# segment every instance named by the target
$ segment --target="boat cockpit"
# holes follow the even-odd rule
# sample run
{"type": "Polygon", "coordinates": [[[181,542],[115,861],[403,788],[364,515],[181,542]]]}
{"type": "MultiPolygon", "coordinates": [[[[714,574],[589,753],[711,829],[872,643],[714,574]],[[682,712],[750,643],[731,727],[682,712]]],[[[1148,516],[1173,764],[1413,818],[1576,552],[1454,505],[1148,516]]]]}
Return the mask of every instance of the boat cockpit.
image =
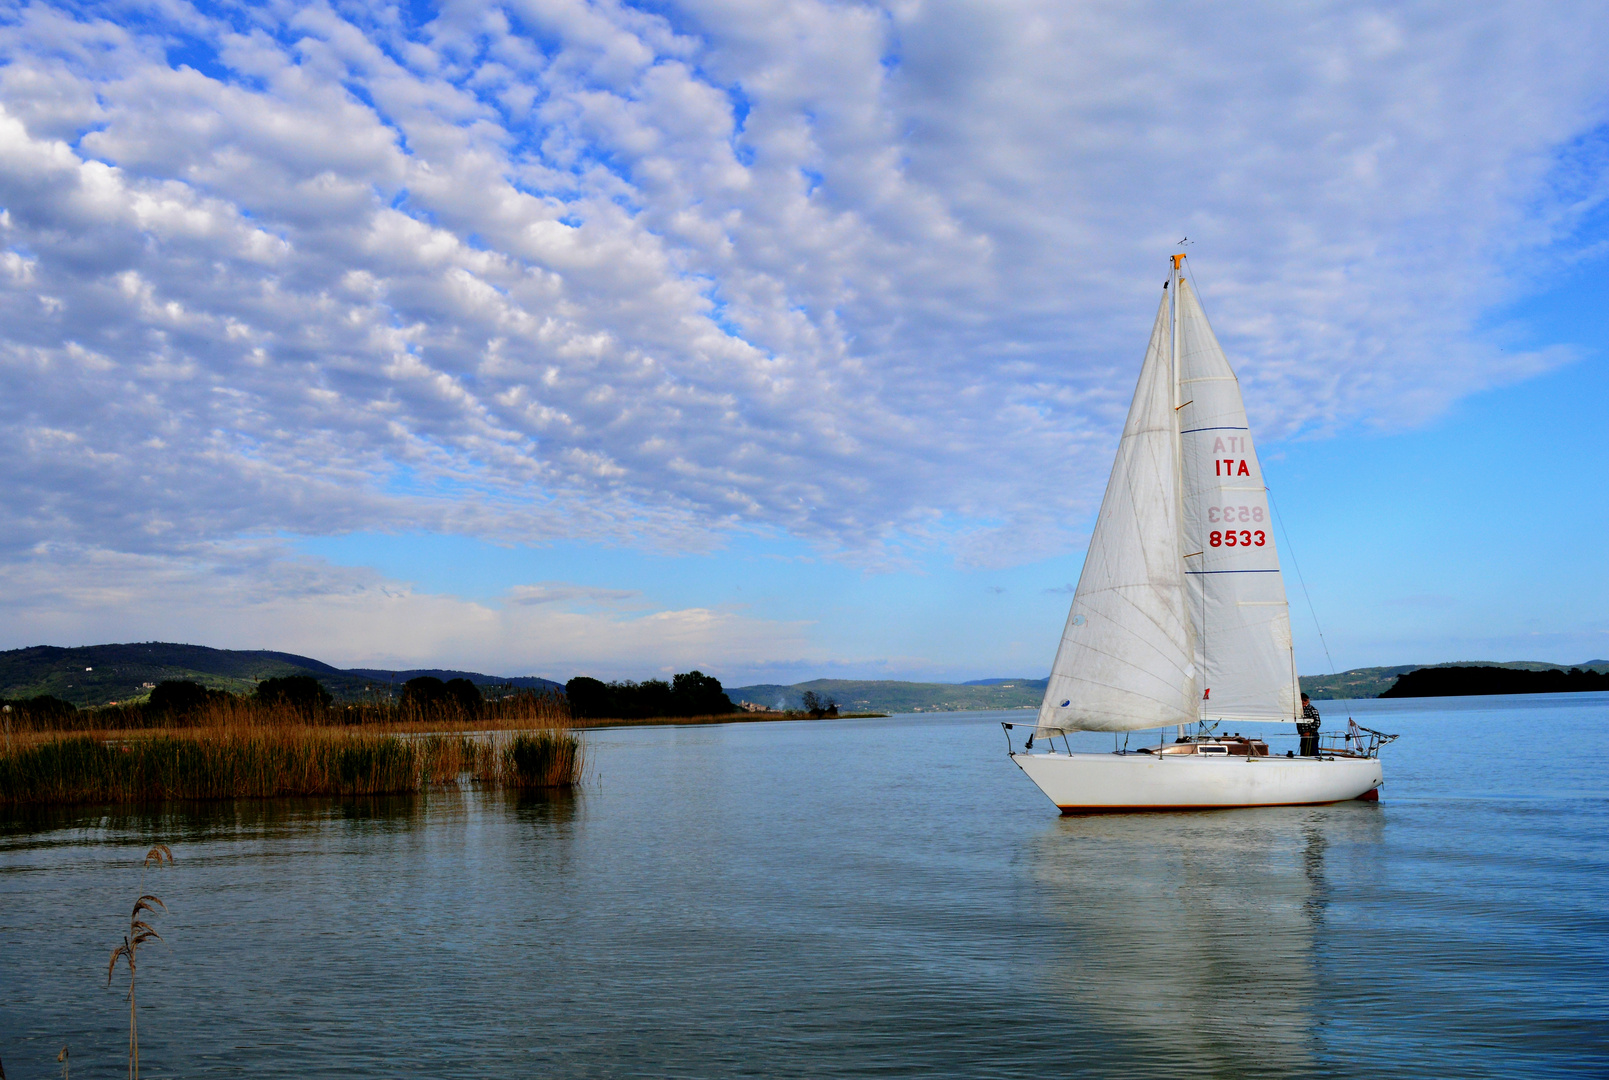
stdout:
{"type": "Polygon", "coordinates": [[[1143,747],[1133,752],[1144,754],[1160,754],[1164,756],[1187,755],[1216,756],[1267,757],[1269,753],[1267,744],[1262,740],[1236,734],[1227,736],[1179,737],[1174,744],[1159,748],[1143,747]]]}

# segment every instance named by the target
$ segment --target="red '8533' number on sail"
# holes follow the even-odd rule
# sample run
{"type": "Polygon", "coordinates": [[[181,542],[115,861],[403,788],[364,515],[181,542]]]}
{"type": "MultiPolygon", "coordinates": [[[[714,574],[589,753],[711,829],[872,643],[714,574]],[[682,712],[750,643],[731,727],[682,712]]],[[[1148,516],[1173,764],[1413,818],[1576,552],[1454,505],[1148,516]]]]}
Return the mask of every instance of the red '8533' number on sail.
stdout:
{"type": "Polygon", "coordinates": [[[1229,530],[1225,531],[1212,531],[1209,535],[1209,542],[1211,547],[1230,546],[1264,546],[1266,542],[1266,533],[1262,530],[1229,530]]]}

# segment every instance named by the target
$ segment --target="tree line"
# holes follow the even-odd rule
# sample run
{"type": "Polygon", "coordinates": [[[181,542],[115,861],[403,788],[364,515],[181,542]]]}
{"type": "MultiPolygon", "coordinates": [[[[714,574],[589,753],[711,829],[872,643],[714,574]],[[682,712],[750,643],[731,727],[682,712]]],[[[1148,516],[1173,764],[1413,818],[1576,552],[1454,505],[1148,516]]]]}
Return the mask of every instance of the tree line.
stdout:
{"type": "MultiPolygon", "coordinates": [[[[87,727],[149,727],[189,724],[221,706],[270,709],[282,716],[295,713],[314,723],[342,723],[378,720],[473,720],[533,695],[519,694],[487,700],[479,686],[464,678],[445,680],[425,675],[405,682],[399,700],[373,701],[336,708],[331,693],[312,675],[292,675],[262,680],[249,695],[237,696],[184,679],[159,682],[145,701],[81,711],[69,702],[47,695],[1,702],[9,720],[21,727],[64,729],[87,727]]],[[[548,703],[544,708],[567,709],[573,719],[643,719],[727,715],[739,711],[716,678],[695,670],[663,680],[605,682],[587,677],[572,678],[565,686],[563,702],[555,696],[535,695],[548,703]]],[[[804,696],[803,711],[814,717],[838,715],[835,701],[808,691],[804,696]]]]}
{"type": "Polygon", "coordinates": [[[660,680],[604,682],[588,677],[573,677],[564,687],[572,717],[576,719],[639,719],[723,715],[739,711],[724,691],[719,680],[695,670],[674,676],[671,682],[660,680]]]}
{"type": "MultiPolygon", "coordinates": [[[[182,724],[219,705],[236,704],[298,714],[310,721],[329,722],[334,704],[332,694],[312,675],[292,675],[261,680],[250,694],[238,696],[188,680],[165,680],[157,684],[145,701],[85,710],[50,694],[0,701],[7,719],[20,727],[64,729],[86,726],[93,715],[95,726],[136,727],[182,724]]],[[[407,680],[396,702],[365,702],[364,711],[396,711],[422,719],[478,719],[489,704],[478,686],[464,677],[445,681],[430,675],[407,680]]]]}

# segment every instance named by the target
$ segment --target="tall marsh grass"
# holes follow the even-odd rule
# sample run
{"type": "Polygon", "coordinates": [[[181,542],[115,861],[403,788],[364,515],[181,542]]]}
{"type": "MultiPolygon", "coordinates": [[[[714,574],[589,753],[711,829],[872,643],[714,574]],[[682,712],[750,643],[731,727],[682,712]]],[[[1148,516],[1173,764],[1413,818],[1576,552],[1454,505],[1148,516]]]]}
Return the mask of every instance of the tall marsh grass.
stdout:
{"type": "Polygon", "coordinates": [[[9,750],[0,751],[0,805],[149,802],[254,798],[300,795],[377,795],[405,793],[463,780],[504,787],[568,787],[578,782],[583,762],[578,739],[566,729],[469,734],[392,732],[303,724],[214,725],[122,733],[32,733],[15,737],[9,750]]]}
{"type": "Polygon", "coordinates": [[[548,788],[573,786],[579,776],[583,762],[578,739],[568,731],[543,730],[516,733],[501,740],[492,740],[491,755],[495,760],[496,781],[503,786],[517,788],[548,788]]]}

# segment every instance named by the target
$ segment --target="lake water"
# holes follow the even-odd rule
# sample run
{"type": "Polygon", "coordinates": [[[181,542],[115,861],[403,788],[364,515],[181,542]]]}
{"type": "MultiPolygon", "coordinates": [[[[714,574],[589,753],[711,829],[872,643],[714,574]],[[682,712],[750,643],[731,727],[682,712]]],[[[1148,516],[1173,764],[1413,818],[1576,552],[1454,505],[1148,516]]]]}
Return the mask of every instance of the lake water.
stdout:
{"type": "Polygon", "coordinates": [[[145,1076],[846,1077],[941,1074],[986,1077],[1485,1077],[1609,1075],[1609,789],[1601,747],[1609,694],[1322,703],[1329,728],[1350,709],[1362,724],[1404,734],[1385,754],[1387,783],[1380,804],[1064,819],[1007,759],[999,721],[1029,714],[944,714],[874,720],[595,731],[587,735],[590,780],[577,796],[548,800],[451,790],[411,799],[240,803],[138,813],[74,810],[0,818],[0,1057],[11,1080],[59,1075],[55,1052],[69,1043],[74,1077],[122,1077],[127,1008],[105,965],[142,878],[137,860],[151,842],[169,843],[178,862],[144,879],[170,909],[155,920],[166,941],[141,951],[141,1057],[145,1076]]]}

